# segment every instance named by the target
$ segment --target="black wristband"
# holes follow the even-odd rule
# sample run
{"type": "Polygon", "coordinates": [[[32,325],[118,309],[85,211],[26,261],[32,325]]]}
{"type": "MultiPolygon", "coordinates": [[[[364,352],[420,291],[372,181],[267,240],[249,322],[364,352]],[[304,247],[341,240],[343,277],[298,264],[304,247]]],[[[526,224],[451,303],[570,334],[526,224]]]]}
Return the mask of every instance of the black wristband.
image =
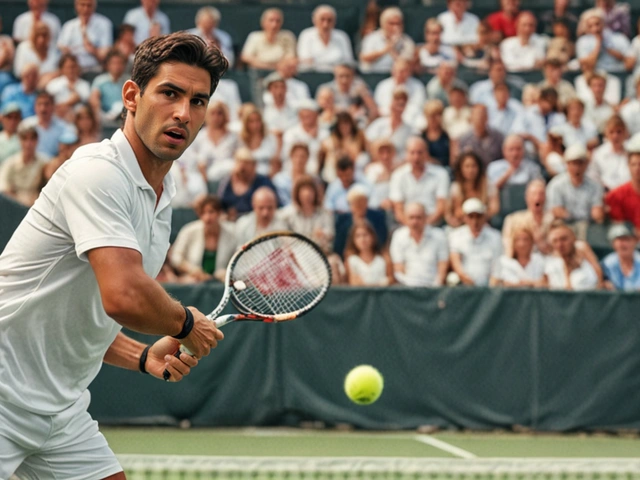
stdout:
{"type": "Polygon", "coordinates": [[[139,371],[144,374],[148,374],[149,373],[146,369],[146,362],[149,350],[151,347],[151,345],[149,345],[145,347],[140,356],[139,363],[139,371]]]}
{"type": "Polygon", "coordinates": [[[194,324],[194,319],[193,314],[187,307],[183,307],[185,311],[186,317],[181,332],[172,338],[178,339],[182,339],[189,335],[189,334],[193,328],[194,324]]]}

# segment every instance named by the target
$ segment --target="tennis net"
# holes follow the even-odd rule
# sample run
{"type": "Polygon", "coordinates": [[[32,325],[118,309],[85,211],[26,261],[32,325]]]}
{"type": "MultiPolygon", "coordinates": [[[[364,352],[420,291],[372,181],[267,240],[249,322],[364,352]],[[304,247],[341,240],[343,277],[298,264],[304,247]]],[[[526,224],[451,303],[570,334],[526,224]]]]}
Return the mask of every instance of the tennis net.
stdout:
{"type": "Polygon", "coordinates": [[[118,455],[129,480],[174,480],[208,479],[225,480],[229,479],[274,480],[340,479],[379,480],[385,479],[402,480],[548,480],[640,480],[640,459],[602,459],[512,458],[468,459],[345,457],[341,458],[311,457],[225,457],[203,456],[118,455]]]}

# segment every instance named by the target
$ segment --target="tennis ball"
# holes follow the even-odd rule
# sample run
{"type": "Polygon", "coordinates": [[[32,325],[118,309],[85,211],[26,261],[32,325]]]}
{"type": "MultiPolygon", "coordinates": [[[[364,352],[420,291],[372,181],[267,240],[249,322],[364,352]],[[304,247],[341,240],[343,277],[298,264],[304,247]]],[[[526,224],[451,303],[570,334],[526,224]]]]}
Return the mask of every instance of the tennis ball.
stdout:
{"type": "Polygon", "coordinates": [[[352,369],[345,378],[344,387],[346,395],[355,403],[361,405],[368,405],[374,403],[381,395],[384,385],[383,377],[377,369],[369,365],[361,365],[352,369]]]}

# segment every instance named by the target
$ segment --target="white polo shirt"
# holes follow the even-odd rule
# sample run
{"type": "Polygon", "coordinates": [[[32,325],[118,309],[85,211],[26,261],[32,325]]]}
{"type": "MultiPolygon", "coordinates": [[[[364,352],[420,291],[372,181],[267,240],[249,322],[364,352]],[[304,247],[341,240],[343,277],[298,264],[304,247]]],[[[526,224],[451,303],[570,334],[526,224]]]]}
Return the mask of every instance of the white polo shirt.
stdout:
{"type": "Polygon", "coordinates": [[[390,114],[390,109],[393,98],[393,93],[396,87],[401,86],[405,88],[409,97],[407,104],[402,116],[403,122],[409,125],[413,125],[417,118],[422,115],[423,108],[425,101],[425,86],[421,81],[413,77],[409,77],[404,84],[398,85],[394,79],[390,77],[378,83],[374,92],[374,99],[379,109],[380,114],[385,116],[390,114]]]}
{"type": "Polygon", "coordinates": [[[333,29],[330,34],[328,45],[323,42],[316,27],[309,27],[301,32],[298,38],[297,47],[297,53],[298,57],[302,63],[299,65],[300,70],[310,70],[326,72],[332,72],[335,66],[342,63],[352,63],[354,61],[351,42],[347,34],[343,31],[337,29],[333,29]]]}
{"type": "Polygon", "coordinates": [[[533,34],[529,39],[527,44],[523,45],[520,38],[516,36],[504,39],[500,44],[500,51],[502,59],[508,72],[529,71],[534,69],[536,62],[544,60],[546,51],[546,43],[543,37],[533,34]]]}
{"type": "MultiPolygon", "coordinates": [[[[77,57],[79,66],[84,70],[99,67],[101,67],[96,57],[92,55],[85,49],[80,19],[77,17],[68,21],[63,26],[58,41],[58,48],[61,49],[65,47],[70,49],[71,53],[77,57]]],[[[89,20],[86,30],[89,41],[97,48],[111,47],[113,44],[113,23],[106,17],[98,13],[94,13],[89,20]]]]}
{"type": "Polygon", "coordinates": [[[447,199],[449,194],[450,180],[448,173],[443,167],[432,164],[427,164],[426,168],[420,178],[416,178],[413,174],[411,169],[411,165],[405,164],[395,170],[391,176],[390,183],[390,199],[395,202],[418,202],[424,205],[428,214],[433,213],[436,208],[438,199],[447,199]]]}
{"type": "Polygon", "coordinates": [[[545,259],[541,254],[535,252],[531,254],[529,262],[524,267],[514,258],[509,256],[503,255],[499,258],[492,276],[504,282],[515,284],[524,280],[529,281],[539,281],[544,277],[545,259]]]}
{"type": "MultiPolygon", "coordinates": [[[[571,289],[576,291],[585,290],[596,289],[598,284],[598,278],[596,272],[587,260],[582,260],[580,266],[569,273],[569,282],[571,289]]],[[[567,288],[567,282],[564,262],[562,258],[554,256],[548,256],[545,260],[545,267],[544,272],[547,277],[550,289],[562,290],[567,288]]]]}
{"type": "Polygon", "coordinates": [[[462,265],[465,273],[473,280],[475,285],[480,286],[486,286],[489,282],[490,276],[493,272],[502,253],[502,242],[500,233],[487,225],[484,226],[478,237],[474,238],[468,226],[464,225],[451,232],[449,240],[451,252],[460,254],[462,259],[462,265]]]}
{"type": "Polygon", "coordinates": [[[607,189],[612,190],[625,183],[631,180],[631,176],[628,164],[628,157],[626,151],[619,153],[615,152],[610,142],[606,141],[594,150],[592,156],[587,172],[588,176],[599,183],[607,189]]]}
{"type": "Polygon", "coordinates": [[[427,226],[424,231],[421,241],[418,243],[411,237],[409,229],[406,225],[397,229],[393,234],[390,245],[390,254],[393,264],[403,264],[405,268],[405,285],[414,286],[438,286],[438,263],[448,260],[449,255],[446,234],[439,228],[427,226]]]}
{"type": "Polygon", "coordinates": [[[170,22],[169,17],[163,12],[156,9],[151,19],[143,7],[138,7],[128,11],[125,15],[122,23],[135,26],[134,39],[136,45],[138,45],[148,38],[149,38],[153,24],[158,24],[160,27],[160,34],[164,35],[171,33],[170,22]]]}
{"type": "MultiPolygon", "coordinates": [[[[34,14],[30,10],[19,15],[15,20],[13,24],[13,30],[12,35],[15,40],[19,42],[29,40],[34,22],[34,14]]],[[[59,18],[54,14],[48,11],[42,12],[41,21],[43,22],[49,27],[52,43],[55,44],[60,33],[61,25],[59,18]]]]}
{"type": "Polygon", "coordinates": [[[0,400],[38,414],[56,414],[76,402],[98,373],[105,353],[122,327],[104,312],[96,277],[85,255],[89,250],[101,247],[122,247],[141,251],[145,272],[154,279],[160,270],[168,249],[171,224],[170,201],[176,190],[170,176],[165,177],[163,193],[156,208],[156,194],[143,175],[130,145],[120,130],[109,140],[82,147],[56,172],[13,235],[0,258],[0,400]]]}
{"type": "Polygon", "coordinates": [[[465,45],[478,43],[478,28],[480,21],[478,17],[472,13],[464,12],[462,19],[459,23],[454,14],[449,10],[438,15],[437,19],[443,28],[441,39],[442,43],[449,45],[465,45]]]}

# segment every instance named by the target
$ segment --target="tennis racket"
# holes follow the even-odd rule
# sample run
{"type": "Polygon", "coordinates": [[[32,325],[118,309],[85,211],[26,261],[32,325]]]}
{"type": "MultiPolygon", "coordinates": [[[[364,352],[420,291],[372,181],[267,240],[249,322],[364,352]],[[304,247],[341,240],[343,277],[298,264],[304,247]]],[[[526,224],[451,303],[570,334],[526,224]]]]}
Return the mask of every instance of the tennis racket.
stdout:
{"type": "MultiPolygon", "coordinates": [[[[331,270],[326,257],[317,245],[302,235],[292,232],[271,232],[260,236],[245,244],[233,255],[227,268],[225,282],[225,289],[220,303],[207,317],[215,323],[218,328],[235,321],[281,322],[295,319],[311,311],[325,296],[331,283],[331,270]],[[239,313],[218,316],[230,300],[239,313]]],[[[183,352],[190,353],[183,345],[176,354],[177,358],[183,352]]],[[[166,369],[163,375],[165,380],[169,380],[170,374],[166,369]]]]}

